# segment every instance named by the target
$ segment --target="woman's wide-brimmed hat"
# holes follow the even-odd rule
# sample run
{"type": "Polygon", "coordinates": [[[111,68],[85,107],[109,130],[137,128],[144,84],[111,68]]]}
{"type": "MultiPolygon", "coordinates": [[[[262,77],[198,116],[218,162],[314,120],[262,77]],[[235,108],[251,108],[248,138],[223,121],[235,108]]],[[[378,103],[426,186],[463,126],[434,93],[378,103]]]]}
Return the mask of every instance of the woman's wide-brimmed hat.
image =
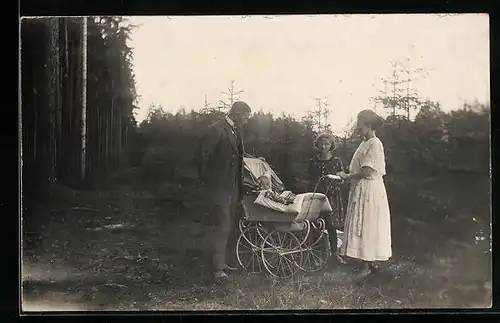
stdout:
{"type": "Polygon", "coordinates": [[[327,132],[323,132],[323,133],[318,134],[314,142],[314,147],[318,149],[318,145],[319,141],[324,139],[329,141],[331,145],[331,150],[335,150],[336,148],[336,142],[335,138],[332,134],[327,132]]]}

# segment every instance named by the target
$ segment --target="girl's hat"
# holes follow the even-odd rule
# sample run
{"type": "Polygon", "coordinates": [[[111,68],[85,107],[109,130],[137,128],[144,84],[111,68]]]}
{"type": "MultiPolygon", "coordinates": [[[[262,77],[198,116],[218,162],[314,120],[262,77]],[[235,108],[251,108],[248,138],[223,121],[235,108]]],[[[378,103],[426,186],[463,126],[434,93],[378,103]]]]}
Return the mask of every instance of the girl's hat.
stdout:
{"type": "Polygon", "coordinates": [[[336,143],[335,138],[331,133],[325,132],[324,133],[320,133],[316,138],[314,142],[314,146],[317,150],[319,141],[324,139],[329,141],[331,145],[331,150],[335,150],[336,148],[336,143]]]}

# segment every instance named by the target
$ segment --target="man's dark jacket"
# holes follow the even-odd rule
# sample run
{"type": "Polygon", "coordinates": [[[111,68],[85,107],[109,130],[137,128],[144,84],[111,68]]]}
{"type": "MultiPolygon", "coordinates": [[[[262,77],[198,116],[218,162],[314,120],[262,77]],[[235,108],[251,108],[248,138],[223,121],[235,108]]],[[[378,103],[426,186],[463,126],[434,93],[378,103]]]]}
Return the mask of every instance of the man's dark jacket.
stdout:
{"type": "Polygon", "coordinates": [[[243,194],[243,178],[242,180],[244,147],[239,130],[229,124],[226,118],[222,118],[210,126],[208,133],[200,140],[197,159],[201,179],[206,183],[209,196],[215,202],[221,202],[225,203],[232,197],[237,194],[236,198],[241,201],[243,194]]]}

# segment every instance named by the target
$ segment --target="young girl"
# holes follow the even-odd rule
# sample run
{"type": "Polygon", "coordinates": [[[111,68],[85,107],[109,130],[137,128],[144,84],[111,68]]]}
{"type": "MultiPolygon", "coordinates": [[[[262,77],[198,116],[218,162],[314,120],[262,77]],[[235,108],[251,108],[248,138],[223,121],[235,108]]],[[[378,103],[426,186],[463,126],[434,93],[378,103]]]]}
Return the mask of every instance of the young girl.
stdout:
{"type": "MultiPolygon", "coordinates": [[[[308,171],[309,175],[309,189],[312,193],[316,187],[316,192],[326,194],[333,210],[333,215],[328,224],[331,228],[328,230],[332,239],[330,239],[332,247],[332,252],[337,249],[336,229],[343,230],[344,224],[344,215],[340,189],[339,185],[331,182],[331,180],[322,177],[329,174],[336,174],[343,171],[343,165],[341,160],[332,154],[336,147],[334,137],[329,133],[323,133],[317,136],[313,146],[319,151],[316,155],[310,158],[308,171]]],[[[337,253],[337,260],[341,263],[345,263],[344,259],[337,253]]]]}

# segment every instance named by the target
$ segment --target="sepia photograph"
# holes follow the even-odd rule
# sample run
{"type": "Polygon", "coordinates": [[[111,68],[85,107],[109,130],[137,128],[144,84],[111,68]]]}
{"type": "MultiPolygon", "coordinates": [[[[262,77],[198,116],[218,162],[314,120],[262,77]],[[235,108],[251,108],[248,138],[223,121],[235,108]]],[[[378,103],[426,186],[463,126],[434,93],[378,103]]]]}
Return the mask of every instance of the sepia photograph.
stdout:
{"type": "Polygon", "coordinates": [[[322,15],[21,17],[19,57],[20,217],[20,287],[21,313],[101,311],[201,311],[324,310],[339,311],[491,308],[492,302],[490,107],[490,38],[488,14],[350,14],[322,15]]]}

